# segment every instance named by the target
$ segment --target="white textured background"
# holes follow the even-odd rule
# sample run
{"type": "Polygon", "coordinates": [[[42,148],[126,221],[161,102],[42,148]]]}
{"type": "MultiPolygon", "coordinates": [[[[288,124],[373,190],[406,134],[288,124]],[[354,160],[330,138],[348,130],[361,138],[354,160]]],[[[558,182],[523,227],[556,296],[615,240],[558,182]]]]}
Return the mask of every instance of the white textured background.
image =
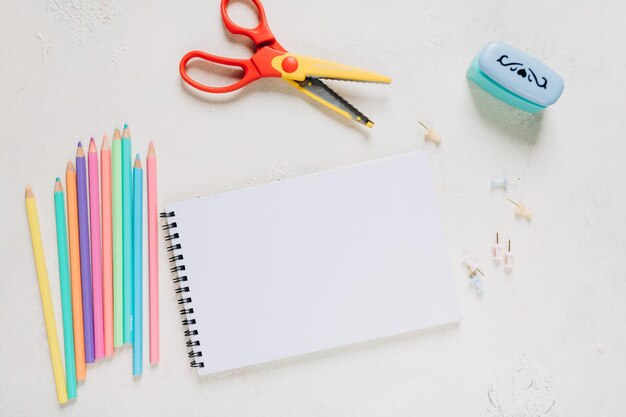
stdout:
{"type": "MultiPolygon", "coordinates": [[[[250,50],[223,30],[217,0],[138,1],[2,0],[0,4],[1,251],[0,306],[0,416],[106,415],[319,416],[619,416],[626,406],[626,207],[626,157],[624,95],[626,88],[624,3],[619,1],[483,1],[264,0],[272,31],[289,51],[355,65],[392,76],[392,86],[328,83],[377,123],[371,131],[332,114],[279,80],[262,81],[232,96],[208,97],[191,92],[180,82],[177,66],[181,55],[193,48],[230,56],[247,57],[250,50]],[[109,133],[126,120],[132,125],[134,150],[146,153],[148,140],[154,140],[159,157],[160,203],[312,172],[415,149],[426,149],[432,160],[447,239],[464,318],[460,325],[201,380],[188,366],[173,288],[161,253],[162,362],[135,381],[131,375],[131,348],[119,350],[113,360],[89,366],[87,381],[79,387],[78,402],[62,407],[57,406],[23,200],[24,185],[31,183],[37,195],[57,321],[61,323],[52,192],[55,176],[63,176],[67,160],[73,158],[76,140],[109,133]],[[503,40],[544,60],[565,79],[565,93],[554,107],[535,117],[512,110],[467,83],[464,73],[473,55],[489,40],[503,40]],[[531,224],[516,220],[503,192],[489,190],[489,178],[502,173],[523,177],[507,194],[528,204],[536,214],[531,224]],[[507,275],[491,264],[488,253],[495,231],[512,240],[516,256],[514,273],[507,275]],[[469,288],[460,262],[465,252],[478,258],[487,276],[482,299],[469,288]],[[444,137],[439,148],[424,143],[417,119],[431,123],[444,137]]],[[[253,15],[240,3],[231,12],[247,22],[253,15]]]]}

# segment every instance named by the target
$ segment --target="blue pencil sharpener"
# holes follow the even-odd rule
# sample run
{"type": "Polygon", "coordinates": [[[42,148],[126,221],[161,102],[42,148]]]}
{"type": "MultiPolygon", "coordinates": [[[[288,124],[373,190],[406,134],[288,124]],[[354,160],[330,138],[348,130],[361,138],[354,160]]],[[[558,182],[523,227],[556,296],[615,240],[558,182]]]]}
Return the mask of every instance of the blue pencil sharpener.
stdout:
{"type": "Polygon", "coordinates": [[[467,77],[485,91],[508,104],[522,110],[532,113],[538,112],[555,103],[561,95],[564,87],[563,80],[557,73],[535,58],[513,47],[501,42],[490,42],[475,57],[467,71],[467,77]]]}

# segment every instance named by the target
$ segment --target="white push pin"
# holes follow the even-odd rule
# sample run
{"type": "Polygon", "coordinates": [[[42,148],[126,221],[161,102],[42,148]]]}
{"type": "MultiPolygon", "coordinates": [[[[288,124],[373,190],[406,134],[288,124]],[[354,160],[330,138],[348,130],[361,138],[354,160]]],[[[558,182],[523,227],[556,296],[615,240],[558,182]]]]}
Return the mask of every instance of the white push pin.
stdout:
{"type": "Polygon", "coordinates": [[[501,188],[505,190],[507,189],[511,182],[518,181],[521,179],[519,177],[513,178],[509,178],[505,176],[501,176],[503,177],[492,179],[491,182],[491,187],[494,188],[501,188]]]}
{"type": "Polygon", "coordinates": [[[515,212],[516,216],[523,218],[529,221],[532,219],[533,215],[532,213],[527,207],[520,203],[518,203],[512,200],[507,198],[507,200],[516,206],[516,208],[515,212]]]}
{"type": "Polygon", "coordinates": [[[502,249],[500,244],[499,243],[499,235],[500,234],[496,233],[496,242],[492,247],[492,251],[491,249],[493,259],[495,263],[499,263],[501,261],[502,257],[502,249]]]}
{"type": "Polygon", "coordinates": [[[435,131],[419,120],[418,123],[426,129],[426,131],[424,135],[424,140],[432,142],[438,145],[441,139],[440,135],[435,131]]]}
{"type": "Polygon", "coordinates": [[[508,251],[505,252],[503,257],[504,261],[504,266],[505,270],[510,272],[512,269],[513,259],[513,255],[511,251],[511,242],[509,239],[508,244],[508,251]]]}

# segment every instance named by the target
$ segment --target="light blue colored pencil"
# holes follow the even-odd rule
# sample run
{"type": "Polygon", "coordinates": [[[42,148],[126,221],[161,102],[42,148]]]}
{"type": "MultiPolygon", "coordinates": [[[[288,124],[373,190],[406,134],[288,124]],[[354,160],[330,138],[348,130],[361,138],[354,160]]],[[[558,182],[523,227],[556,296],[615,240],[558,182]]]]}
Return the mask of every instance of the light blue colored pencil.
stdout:
{"type": "Polygon", "coordinates": [[[123,131],[121,143],[122,177],[122,215],[123,265],[123,311],[124,333],[124,343],[132,343],[132,303],[133,299],[132,294],[132,181],[131,158],[131,142],[129,129],[126,124],[123,131]]]}
{"type": "Polygon", "coordinates": [[[133,169],[133,318],[133,375],[137,376],[142,374],[143,351],[143,322],[142,311],[143,307],[142,298],[143,295],[142,284],[143,273],[142,268],[142,261],[143,247],[142,243],[143,209],[143,170],[139,154],[137,154],[133,169]]]}
{"type": "Polygon", "coordinates": [[[69,399],[76,398],[77,384],[74,343],[71,291],[68,248],[67,229],[65,214],[65,200],[62,185],[58,177],[55,182],[54,194],[58,255],[62,309],[63,326],[65,361],[67,394],[69,399]]]}

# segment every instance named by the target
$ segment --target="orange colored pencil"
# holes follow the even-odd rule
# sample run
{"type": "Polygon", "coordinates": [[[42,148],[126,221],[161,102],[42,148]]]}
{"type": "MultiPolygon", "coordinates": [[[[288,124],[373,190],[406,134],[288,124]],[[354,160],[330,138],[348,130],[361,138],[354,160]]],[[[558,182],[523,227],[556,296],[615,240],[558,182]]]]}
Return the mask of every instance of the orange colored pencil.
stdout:
{"type": "Polygon", "coordinates": [[[75,350],[76,372],[77,380],[82,381],[86,379],[86,372],[83,321],[82,300],[82,291],[80,261],[79,236],[78,224],[77,201],[76,172],[73,163],[68,161],[66,172],[67,203],[68,221],[69,249],[71,277],[71,290],[74,336],[75,350]]]}
{"type": "Polygon", "coordinates": [[[103,299],[104,337],[104,342],[105,356],[112,356],[114,352],[113,317],[113,287],[112,264],[112,219],[111,178],[111,152],[108,140],[105,134],[103,138],[101,149],[101,201],[102,207],[101,211],[102,215],[102,267],[103,299]]]}

